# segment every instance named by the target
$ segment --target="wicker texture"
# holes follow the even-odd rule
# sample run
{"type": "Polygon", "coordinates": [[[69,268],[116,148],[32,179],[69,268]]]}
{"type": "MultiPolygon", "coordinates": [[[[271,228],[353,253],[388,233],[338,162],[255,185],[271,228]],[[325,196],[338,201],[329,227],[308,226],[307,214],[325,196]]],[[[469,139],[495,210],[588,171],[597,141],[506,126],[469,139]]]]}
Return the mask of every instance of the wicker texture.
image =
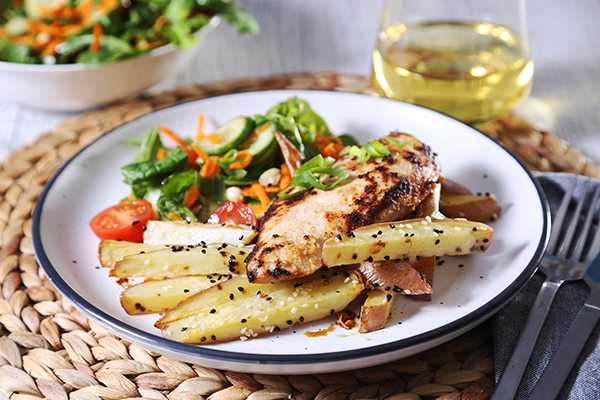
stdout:
{"type": "MultiPolygon", "coordinates": [[[[367,399],[416,400],[420,399],[463,400],[488,399],[493,389],[494,368],[489,325],[485,324],[441,346],[407,359],[371,368],[332,374],[281,376],[222,371],[184,363],[149,351],[119,339],[85,317],[55,290],[36,263],[31,236],[31,216],[36,201],[45,183],[60,165],[84,146],[106,132],[149,112],[179,103],[224,94],[273,89],[315,89],[365,93],[371,93],[368,78],[325,72],[310,74],[306,73],[242,80],[184,88],[150,97],[132,99],[67,120],[50,133],[12,154],[0,167],[0,393],[9,399],[116,399],[143,398],[166,399],[247,399],[251,400],[302,399],[336,400],[341,399],[367,399]]],[[[533,170],[577,172],[599,177],[600,170],[578,152],[551,134],[537,131],[515,117],[507,116],[478,128],[511,148],[533,170]]]]}

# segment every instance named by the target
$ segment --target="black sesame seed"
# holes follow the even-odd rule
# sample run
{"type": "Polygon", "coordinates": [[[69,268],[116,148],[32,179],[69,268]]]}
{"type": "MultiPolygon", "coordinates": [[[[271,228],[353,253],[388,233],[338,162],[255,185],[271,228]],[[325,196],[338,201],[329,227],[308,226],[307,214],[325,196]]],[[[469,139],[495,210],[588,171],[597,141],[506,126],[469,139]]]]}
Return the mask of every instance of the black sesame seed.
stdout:
{"type": "Polygon", "coordinates": [[[203,342],[204,342],[208,339],[206,337],[202,337],[200,341],[203,342]]]}
{"type": "Polygon", "coordinates": [[[293,323],[293,321],[292,320],[288,320],[285,322],[289,325],[292,325],[293,323]]]}
{"type": "Polygon", "coordinates": [[[241,322],[243,324],[247,322],[247,320],[245,319],[241,319],[240,323],[241,322]]]}
{"type": "Polygon", "coordinates": [[[211,339],[214,341],[216,341],[216,336],[215,335],[211,335],[211,339]]]}
{"type": "Polygon", "coordinates": [[[355,259],[357,259],[357,254],[353,254],[352,258],[355,259]]]}
{"type": "Polygon", "coordinates": [[[372,262],[373,262],[373,257],[369,256],[369,259],[368,257],[367,261],[372,262]]]}
{"type": "Polygon", "coordinates": [[[242,286],[238,287],[238,291],[243,292],[244,291],[244,287],[240,287],[242,286]]]}
{"type": "Polygon", "coordinates": [[[384,289],[386,291],[388,291],[392,288],[389,286],[385,286],[384,289]]]}
{"type": "Polygon", "coordinates": [[[216,309],[211,309],[210,312],[212,314],[216,313],[216,309]]]}
{"type": "Polygon", "coordinates": [[[229,294],[229,299],[232,300],[234,300],[234,294],[232,293],[229,294]]]}
{"type": "Polygon", "coordinates": [[[340,241],[342,240],[342,236],[339,234],[335,237],[340,241]]]}
{"type": "Polygon", "coordinates": [[[390,260],[390,256],[384,256],[385,261],[386,260],[390,260]]]}
{"type": "Polygon", "coordinates": [[[438,239],[435,241],[435,245],[439,244],[440,243],[440,239],[438,239]]]}
{"type": "Polygon", "coordinates": [[[489,239],[483,239],[483,243],[488,243],[489,241],[489,239]]]}
{"type": "Polygon", "coordinates": [[[304,317],[301,316],[299,319],[300,322],[304,322],[304,317]]]}
{"type": "Polygon", "coordinates": [[[388,302],[392,300],[392,298],[393,298],[391,294],[388,294],[386,297],[386,299],[388,302]]]}
{"type": "Polygon", "coordinates": [[[181,328],[182,333],[183,332],[187,330],[188,328],[189,327],[185,326],[181,328]]]}
{"type": "Polygon", "coordinates": [[[190,290],[186,288],[186,289],[183,290],[184,293],[186,293],[190,292],[190,290]]]}
{"type": "Polygon", "coordinates": [[[477,227],[473,227],[472,231],[477,231],[478,230],[477,227]]]}
{"type": "Polygon", "coordinates": [[[140,221],[138,220],[134,221],[130,224],[133,226],[134,226],[138,225],[140,221]]]}

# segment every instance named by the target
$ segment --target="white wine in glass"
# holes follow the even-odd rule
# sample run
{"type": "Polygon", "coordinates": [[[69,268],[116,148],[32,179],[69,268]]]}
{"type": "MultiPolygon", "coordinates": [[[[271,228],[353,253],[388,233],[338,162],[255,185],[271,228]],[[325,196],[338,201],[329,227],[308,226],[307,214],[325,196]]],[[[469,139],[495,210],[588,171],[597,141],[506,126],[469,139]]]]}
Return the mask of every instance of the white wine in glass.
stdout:
{"type": "Polygon", "coordinates": [[[491,119],[509,111],[530,94],[533,75],[533,64],[529,56],[528,44],[514,31],[496,23],[454,20],[409,23],[396,23],[381,30],[373,57],[373,86],[380,95],[424,106],[451,116],[467,123],[479,122],[491,119]]]}

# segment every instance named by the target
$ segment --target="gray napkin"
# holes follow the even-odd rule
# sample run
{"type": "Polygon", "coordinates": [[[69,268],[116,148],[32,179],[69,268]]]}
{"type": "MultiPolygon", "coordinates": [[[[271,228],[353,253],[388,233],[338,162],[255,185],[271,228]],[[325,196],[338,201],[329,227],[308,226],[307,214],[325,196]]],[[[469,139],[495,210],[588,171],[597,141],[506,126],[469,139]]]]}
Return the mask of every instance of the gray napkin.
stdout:
{"type": "MultiPolygon", "coordinates": [[[[557,293],[534,349],[515,399],[527,399],[560,343],[588,297],[590,290],[583,281],[565,282],[557,293]]],[[[494,347],[496,367],[496,382],[506,365],[534,301],[545,277],[539,270],[521,291],[499,312],[492,319],[494,335],[494,347]]],[[[589,400],[600,399],[600,323],[590,337],[557,399],[589,400]]],[[[574,178],[580,179],[574,197],[579,199],[584,190],[584,178],[568,174],[554,173],[536,174],[549,201],[552,214],[554,216],[566,189],[574,178]]],[[[598,229],[598,216],[594,222],[594,229],[598,229]]],[[[592,189],[600,182],[594,179],[592,189]]],[[[600,210],[595,210],[597,215],[600,210]]]]}

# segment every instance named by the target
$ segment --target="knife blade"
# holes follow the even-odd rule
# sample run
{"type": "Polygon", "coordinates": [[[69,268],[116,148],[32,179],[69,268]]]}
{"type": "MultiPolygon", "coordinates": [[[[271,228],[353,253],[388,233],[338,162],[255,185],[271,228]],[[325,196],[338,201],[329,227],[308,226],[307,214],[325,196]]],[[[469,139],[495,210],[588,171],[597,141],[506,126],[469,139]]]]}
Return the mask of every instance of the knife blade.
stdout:
{"type": "Polygon", "coordinates": [[[590,288],[591,292],[586,302],[580,311],[536,385],[528,400],[548,400],[555,399],[567,378],[595,326],[600,318],[600,254],[598,254],[585,272],[584,279],[590,288]]]}

